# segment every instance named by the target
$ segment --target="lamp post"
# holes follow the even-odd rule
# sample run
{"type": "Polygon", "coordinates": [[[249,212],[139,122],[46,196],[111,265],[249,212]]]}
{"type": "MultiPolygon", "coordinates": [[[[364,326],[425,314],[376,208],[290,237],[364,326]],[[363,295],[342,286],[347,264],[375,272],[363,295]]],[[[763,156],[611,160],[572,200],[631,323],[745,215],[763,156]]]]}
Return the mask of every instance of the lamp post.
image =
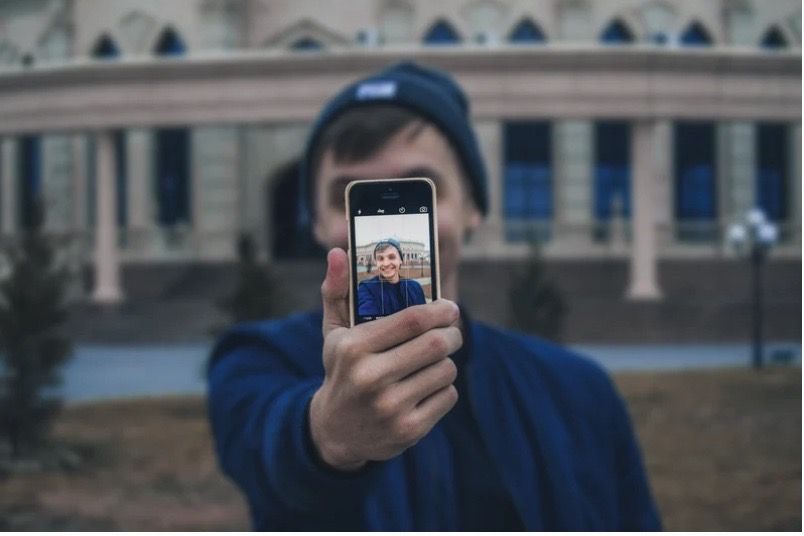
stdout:
{"type": "Polygon", "coordinates": [[[762,295],[761,278],[763,264],[768,251],[776,242],[778,238],[778,229],[776,225],[768,221],[763,211],[757,207],[748,211],[743,222],[734,223],[729,227],[727,239],[730,245],[739,253],[748,253],[752,268],[752,305],[753,315],[752,365],[756,370],[763,367],[762,295]]]}

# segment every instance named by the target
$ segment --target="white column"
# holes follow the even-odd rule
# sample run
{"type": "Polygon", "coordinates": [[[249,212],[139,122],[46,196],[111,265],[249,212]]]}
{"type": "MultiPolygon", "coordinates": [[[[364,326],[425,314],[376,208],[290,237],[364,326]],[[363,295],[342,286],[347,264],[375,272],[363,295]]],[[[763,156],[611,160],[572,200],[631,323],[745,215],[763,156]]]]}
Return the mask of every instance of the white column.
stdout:
{"type": "Polygon", "coordinates": [[[633,175],[632,186],[632,229],[633,236],[629,279],[628,298],[634,300],[659,300],[661,296],[657,280],[656,227],[656,214],[654,208],[655,201],[654,190],[656,179],[656,169],[654,155],[657,130],[657,123],[653,120],[637,120],[632,125],[632,171],[633,175]]]}
{"type": "Polygon", "coordinates": [[[123,298],[120,282],[120,267],[118,254],[116,208],[116,198],[115,155],[113,133],[110,129],[96,133],[96,213],[95,246],[95,286],[92,296],[94,302],[102,304],[115,304],[121,302],[123,298]]]}
{"type": "Polygon", "coordinates": [[[2,167],[0,170],[0,197],[2,201],[2,233],[6,235],[12,234],[16,231],[17,205],[17,143],[16,139],[8,137],[2,139],[2,155],[0,155],[0,164],[2,167]]]}

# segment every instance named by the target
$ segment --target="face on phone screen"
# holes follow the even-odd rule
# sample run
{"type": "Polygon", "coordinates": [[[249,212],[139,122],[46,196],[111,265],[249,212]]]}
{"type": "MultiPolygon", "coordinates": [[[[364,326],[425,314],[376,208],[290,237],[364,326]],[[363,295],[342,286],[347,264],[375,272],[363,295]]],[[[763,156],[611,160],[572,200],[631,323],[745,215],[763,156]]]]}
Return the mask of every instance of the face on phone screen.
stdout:
{"type": "Polygon", "coordinates": [[[432,197],[426,198],[409,194],[405,187],[394,188],[398,196],[389,196],[384,200],[382,192],[360,193],[350,200],[352,243],[353,311],[356,324],[387,316],[411,306],[428,303],[437,298],[436,260],[434,254],[432,197]]]}

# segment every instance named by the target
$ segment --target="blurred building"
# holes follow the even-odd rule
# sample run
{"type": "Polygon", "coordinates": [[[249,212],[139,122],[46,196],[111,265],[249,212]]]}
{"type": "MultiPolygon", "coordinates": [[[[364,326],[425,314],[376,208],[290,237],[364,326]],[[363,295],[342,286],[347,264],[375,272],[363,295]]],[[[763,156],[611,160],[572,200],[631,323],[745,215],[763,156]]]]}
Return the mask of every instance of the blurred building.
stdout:
{"type": "Polygon", "coordinates": [[[488,220],[465,247],[471,274],[528,257],[533,243],[565,273],[599,265],[600,287],[616,286],[618,298],[658,301],[718,283],[721,264],[728,256],[723,230],[749,208],[759,205],[780,228],[780,245],[773,252],[784,277],[796,278],[800,322],[801,198],[801,3],[794,0],[606,0],[443,0],[218,0],[5,0],[0,3],[0,230],[9,237],[28,225],[34,198],[46,199],[48,229],[63,235],[75,267],[92,266],[93,284],[77,294],[112,302],[133,294],[119,274],[125,268],[233,261],[239,234],[252,232],[264,259],[277,263],[318,254],[305,229],[299,226],[295,164],[311,121],[325,100],[349,80],[406,57],[447,69],[466,87],[489,171],[491,200],[488,220]]]}

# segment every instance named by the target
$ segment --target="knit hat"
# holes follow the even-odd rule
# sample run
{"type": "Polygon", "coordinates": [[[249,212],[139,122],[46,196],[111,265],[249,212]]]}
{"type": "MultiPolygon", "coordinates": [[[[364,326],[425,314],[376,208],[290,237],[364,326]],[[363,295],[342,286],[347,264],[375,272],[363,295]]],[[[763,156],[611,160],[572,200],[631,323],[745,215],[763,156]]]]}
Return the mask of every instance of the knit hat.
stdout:
{"type": "Polygon", "coordinates": [[[301,186],[302,214],[309,217],[314,203],[312,196],[312,167],[315,148],[324,129],[341,114],[350,109],[361,106],[379,104],[391,104],[409,109],[435,125],[446,137],[457,155],[471,187],[472,198],[481,212],[486,215],[488,209],[486,172],[479,146],[470,122],[468,100],[460,87],[448,74],[410,62],[401,62],[367,78],[354,83],[343,90],[326,105],[315,122],[309,135],[301,167],[301,186]]]}
{"type": "Polygon", "coordinates": [[[383,251],[389,247],[394,247],[397,251],[401,260],[403,257],[400,242],[393,238],[386,238],[379,241],[375,246],[373,253],[373,257],[375,258],[378,251],[383,251]]]}

